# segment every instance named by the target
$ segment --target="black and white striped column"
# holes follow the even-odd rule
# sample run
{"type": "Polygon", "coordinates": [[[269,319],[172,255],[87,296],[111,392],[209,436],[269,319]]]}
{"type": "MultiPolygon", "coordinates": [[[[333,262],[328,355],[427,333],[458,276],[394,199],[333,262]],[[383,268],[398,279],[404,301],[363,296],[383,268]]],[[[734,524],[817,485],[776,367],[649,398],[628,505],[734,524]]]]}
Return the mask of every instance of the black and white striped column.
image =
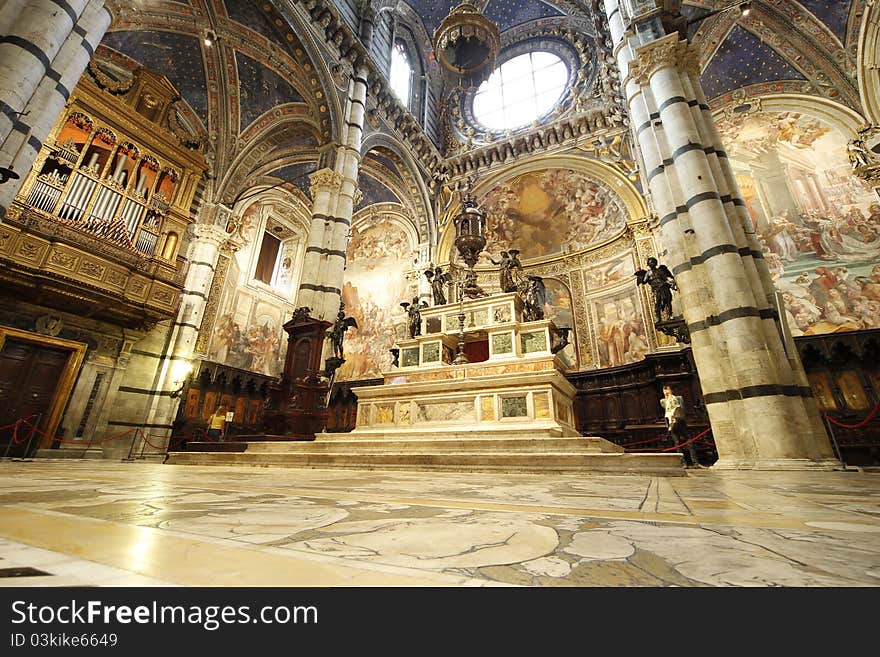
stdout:
{"type": "MultiPolygon", "coordinates": [[[[185,382],[191,371],[195,347],[220,254],[221,248],[230,238],[223,227],[210,224],[193,224],[188,228],[192,236],[188,253],[189,265],[177,318],[168,331],[164,349],[156,349],[152,356],[150,349],[140,349],[137,359],[133,358],[120,391],[121,399],[111,424],[142,427],[150,436],[148,443],[135,445],[135,453],[148,457],[164,453],[170,437],[180,398],[171,396],[185,382]],[[133,411],[136,416],[125,416],[133,411]]],[[[203,212],[212,215],[209,205],[203,212]]]]}
{"type": "Polygon", "coordinates": [[[320,170],[311,176],[313,204],[312,222],[300,286],[296,305],[312,308],[311,317],[333,321],[339,308],[351,223],[359,192],[357,181],[360,165],[360,151],[364,123],[367,88],[366,69],[360,69],[351,78],[345,110],[345,129],[341,144],[337,147],[334,168],[320,170]]]}
{"type": "Polygon", "coordinates": [[[111,18],[102,0],[10,0],[0,11],[0,24],[7,24],[0,37],[0,166],[12,166],[22,177],[17,181],[10,181],[0,188],[0,208],[9,207],[42,145],[52,128],[110,23],[111,18]],[[14,19],[8,10],[13,5],[17,11],[14,19]]]}
{"type": "Polygon", "coordinates": [[[617,62],[623,77],[633,133],[641,156],[642,175],[660,219],[654,232],[667,254],[664,260],[677,277],[684,312],[719,455],[716,467],[772,469],[825,468],[837,466],[797,353],[786,353],[775,310],[773,285],[750,219],[700,84],[697,53],[675,33],[664,37],[658,20],[647,12],[642,24],[615,0],[605,2],[617,62]]]}

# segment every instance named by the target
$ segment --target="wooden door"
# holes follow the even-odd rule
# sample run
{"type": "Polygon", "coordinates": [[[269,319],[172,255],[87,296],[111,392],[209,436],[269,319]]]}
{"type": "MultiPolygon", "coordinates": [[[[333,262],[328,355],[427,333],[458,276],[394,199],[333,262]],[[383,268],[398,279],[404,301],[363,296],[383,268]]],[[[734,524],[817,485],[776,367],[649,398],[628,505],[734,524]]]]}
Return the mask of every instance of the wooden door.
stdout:
{"type": "MultiPolygon", "coordinates": [[[[0,353],[0,428],[10,424],[21,418],[33,416],[38,429],[45,430],[50,408],[54,401],[59,382],[69,361],[70,350],[58,348],[7,338],[0,353]]],[[[14,429],[8,428],[0,430],[0,455],[17,456],[27,456],[28,442],[20,445],[12,444],[14,429]]],[[[30,442],[30,451],[35,450],[40,441],[37,435],[30,442]]],[[[27,427],[19,429],[19,438],[26,435],[27,427]]]]}

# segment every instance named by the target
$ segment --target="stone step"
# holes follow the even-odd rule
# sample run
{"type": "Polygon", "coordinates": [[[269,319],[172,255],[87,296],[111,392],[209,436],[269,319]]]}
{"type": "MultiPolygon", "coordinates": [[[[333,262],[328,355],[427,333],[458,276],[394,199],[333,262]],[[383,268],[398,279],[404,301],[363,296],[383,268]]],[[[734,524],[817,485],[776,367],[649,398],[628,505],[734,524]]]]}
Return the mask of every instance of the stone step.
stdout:
{"type": "Polygon", "coordinates": [[[466,438],[445,438],[410,440],[391,439],[381,440],[358,439],[354,440],[318,440],[311,442],[243,442],[239,441],[215,442],[190,442],[187,446],[187,452],[221,452],[276,453],[328,452],[362,454],[368,453],[407,452],[439,453],[480,452],[536,453],[551,452],[590,453],[621,453],[623,449],[603,439],[590,437],[563,438],[476,438],[471,436],[466,438]]]}
{"type": "Polygon", "coordinates": [[[381,453],[321,452],[306,448],[280,452],[170,452],[166,463],[176,465],[258,466],[263,467],[332,468],[375,470],[427,470],[467,472],[546,473],[609,473],[669,476],[681,476],[685,474],[680,453],[663,454],[539,452],[534,453],[502,452],[467,452],[445,453],[403,452],[385,451],[381,453]]]}

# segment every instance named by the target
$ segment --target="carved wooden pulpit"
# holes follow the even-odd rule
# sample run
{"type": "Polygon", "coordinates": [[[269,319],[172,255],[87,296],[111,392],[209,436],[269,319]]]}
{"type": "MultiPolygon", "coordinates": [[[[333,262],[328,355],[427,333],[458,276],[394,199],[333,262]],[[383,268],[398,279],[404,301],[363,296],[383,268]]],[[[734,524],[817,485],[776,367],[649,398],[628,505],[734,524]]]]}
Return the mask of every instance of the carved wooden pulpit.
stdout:
{"type": "Polygon", "coordinates": [[[315,440],[315,434],[324,430],[328,413],[326,406],[328,383],[321,378],[321,358],[327,329],[332,325],[327,321],[310,318],[310,308],[299,308],[283,327],[288,334],[288,347],[282,380],[270,388],[265,420],[266,439],[277,440],[315,440]]]}

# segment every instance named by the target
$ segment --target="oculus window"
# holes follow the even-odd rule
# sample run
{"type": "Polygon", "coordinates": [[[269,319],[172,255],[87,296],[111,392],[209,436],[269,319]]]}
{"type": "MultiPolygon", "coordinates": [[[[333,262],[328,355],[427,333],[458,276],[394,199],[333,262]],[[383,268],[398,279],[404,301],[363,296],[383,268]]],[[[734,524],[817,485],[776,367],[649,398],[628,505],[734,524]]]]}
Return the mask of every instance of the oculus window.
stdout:
{"type": "Polygon", "coordinates": [[[568,86],[569,70],[565,62],[556,55],[548,52],[536,51],[514,57],[497,68],[475,93],[473,101],[473,116],[484,127],[494,131],[511,130],[527,125],[549,113],[557,104],[568,86]]]}
{"type": "Polygon", "coordinates": [[[390,82],[391,89],[402,103],[409,109],[410,103],[412,69],[408,57],[402,45],[399,43],[394,46],[391,55],[390,82]]]}

